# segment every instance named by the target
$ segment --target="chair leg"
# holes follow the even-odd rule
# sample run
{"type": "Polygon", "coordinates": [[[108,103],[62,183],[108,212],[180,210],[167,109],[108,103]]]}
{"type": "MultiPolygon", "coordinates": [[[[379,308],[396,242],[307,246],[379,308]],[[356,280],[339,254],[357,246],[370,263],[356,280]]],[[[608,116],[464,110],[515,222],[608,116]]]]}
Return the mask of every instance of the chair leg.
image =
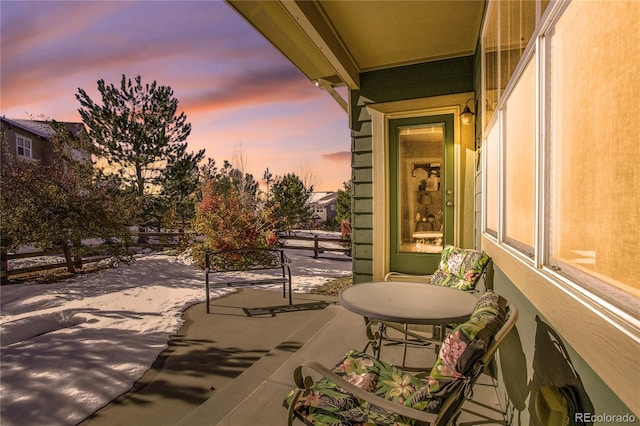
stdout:
{"type": "MultiPolygon", "coordinates": [[[[403,369],[406,365],[407,348],[408,346],[407,339],[408,337],[406,333],[405,336],[403,344],[403,350],[402,365],[403,369]]],[[[404,330],[407,331],[408,329],[408,324],[405,323],[403,326],[404,330]]]]}
{"type": "MultiPolygon", "coordinates": [[[[442,342],[444,342],[446,335],[446,325],[436,325],[438,326],[434,326],[434,333],[437,337],[437,341],[442,342]]],[[[439,354],[441,345],[439,344],[434,344],[434,349],[437,357],[439,354]]]]}
{"type": "Polygon", "coordinates": [[[385,332],[386,327],[384,323],[380,323],[379,326],[378,335],[379,333],[378,338],[376,344],[373,349],[374,349],[374,355],[377,360],[379,360],[382,346],[382,341],[383,335],[385,332]]]}
{"type": "Polygon", "coordinates": [[[378,328],[376,332],[371,331],[372,325],[368,322],[368,318],[365,317],[366,328],[366,332],[368,340],[369,340],[362,351],[362,352],[366,352],[369,347],[371,347],[374,357],[379,360],[382,344],[383,335],[385,332],[385,326],[382,322],[378,323],[378,328]]]}

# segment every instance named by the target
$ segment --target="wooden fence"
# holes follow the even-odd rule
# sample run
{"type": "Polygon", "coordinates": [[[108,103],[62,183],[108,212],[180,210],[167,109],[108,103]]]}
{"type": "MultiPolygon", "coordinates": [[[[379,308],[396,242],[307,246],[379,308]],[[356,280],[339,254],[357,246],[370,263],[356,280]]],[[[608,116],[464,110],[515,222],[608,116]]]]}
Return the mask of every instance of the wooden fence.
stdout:
{"type": "MultiPolygon", "coordinates": [[[[20,274],[42,271],[51,269],[66,268],[67,265],[62,248],[50,250],[22,253],[17,253],[9,254],[5,248],[0,250],[0,280],[5,281],[9,276],[20,274]],[[8,268],[8,262],[11,260],[33,258],[42,256],[62,256],[61,261],[18,268],[8,268]]],[[[127,253],[131,247],[144,248],[161,249],[167,247],[176,247],[180,244],[180,240],[187,234],[179,232],[134,232],[131,236],[148,237],[159,237],[159,241],[135,242],[129,244],[125,249],[127,253]],[[179,237],[178,241],[174,241],[174,237],[179,237]]],[[[107,253],[108,245],[96,245],[94,246],[85,246],[86,254],[75,256],[73,260],[74,266],[81,268],[85,264],[96,262],[113,257],[107,253]]]]}
{"type": "MultiPolygon", "coordinates": [[[[64,258],[62,249],[23,253],[10,254],[4,248],[0,252],[0,280],[5,281],[9,276],[68,267],[64,258]],[[32,258],[41,256],[62,256],[61,261],[18,268],[8,268],[8,261],[12,260],[32,258]]],[[[281,248],[313,251],[313,257],[317,259],[320,255],[333,252],[344,253],[350,256],[351,250],[351,243],[349,239],[322,237],[316,234],[311,236],[284,235],[280,234],[281,248]],[[288,240],[295,241],[308,242],[308,244],[301,243],[297,245],[289,244],[288,240]]],[[[133,247],[159,249],[170,247],[177,247],[186,234],[179,232],[140,232],[131,234],[135,236],[146,237],[159,237],[158,241],[137,242],[129,244],[126,250],[133,247]],[[178,242],[173,238],[178,236],[178,242]]],[[[82,256],[75,256],[73,265],[79,268],[86,264],[97,262],[111,257],[106,251],[107,245],[85,246],[88,251],[82,256]]]]}
{"type": "Polygon", "coordinates": [[[281,244],[284,249],[314,250],[314,258],[318,258],[320,254],[327,252],[342,252],[350,256],[351,252],[351,241],[348,239],[325,237],[321,237],[316,234],[312,236],[307,236],[287,235],[279,234],[279,240],[307,241],[313,243],[313,245],[291,245],[287,243],[281,244]],[[335,243],[331,246],[325,245],[321,245],[322,242],[328,242],[335,243]]]}

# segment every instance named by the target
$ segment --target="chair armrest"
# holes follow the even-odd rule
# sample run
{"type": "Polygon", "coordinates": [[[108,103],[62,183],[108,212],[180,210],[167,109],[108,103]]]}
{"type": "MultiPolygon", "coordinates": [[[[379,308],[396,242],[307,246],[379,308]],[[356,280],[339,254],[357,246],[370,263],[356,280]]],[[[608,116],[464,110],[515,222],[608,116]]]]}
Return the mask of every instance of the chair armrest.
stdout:
{"type": "Polygon", "coordinates": [[[429,283],[433,274],[425,275],[409,274],[398,272],[390,272],[385,275],[384,280],[385,282],[398,281],[409,281],[422,282],[429,283]]]}
{"type": "Polygon", "coordinates": [[[306,389],[312,385],[313,381],[310,376],[304,377],[302,373],[302,368],[308,368],[318,373],[323,377],[331,381],[356,397],[389,411],[397,414],[424,422],[431,423],[435,422],[438,416],[435,414],[415,409],[384,399],[362,389],[346,381],[322,365],[314,361],[309,361],[304,363],[295,370],[294,375],[294,379],[299,389],[306,389]]]}

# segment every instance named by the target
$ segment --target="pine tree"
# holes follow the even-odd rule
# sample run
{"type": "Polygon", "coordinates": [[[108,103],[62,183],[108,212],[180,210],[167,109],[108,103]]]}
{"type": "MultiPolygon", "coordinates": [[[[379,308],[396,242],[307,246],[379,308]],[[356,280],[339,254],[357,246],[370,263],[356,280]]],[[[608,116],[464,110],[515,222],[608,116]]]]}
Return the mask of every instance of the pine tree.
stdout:
{"type": "Polygon", "coordinates": [[[134,82],[123,74],[119,88],[113,85],[106,85],[102,79],[97,82],[103,105],[96,104],[83,89],[79,88],[76,97],[82,107],[79,111],[84,123],[89,129],[89,135],[99,154],[107,160],[109,165],[114,166],[123,182],[131,186],[140,197],[148,194],[152,187],[158,184],[168,160],[186,145],[186,140],[191,131],[191,124],[187,123],[184,112],[177,114],[178,102],[170,86],[160,86],[155,82],[142,86],[140,75],[136,77],[134,82]]]}
{"type": "Polygon", "coordinates": [[[160,182],[162,188],[160,202],[155,214],[159,222],[163,220],[174,222],[178,222],[181,229],[185,229],[187,225],[195,216],[195,206],[197,191],[200,181],[199,168],[199,164],[204,157],[205,150],[201,150],[195,153],[187,153],[185,149],[180,149],[175,155],[171,156],[160,182]]]}
{"type": "Polygon", "coordinates": [[[273,174],[270,172],[269,168],[266,168],[263,174],[263,181],[266,187],[265,195],[266,201],[268,204],[270,202],[271,198],[271,188],[273,184],[274,180],[273,174]]]}
{"type": "Polygon", "coordinates": [[[343,182],[343,189],[339,189],[337,192],[336,217],[338,221],[347,220],[351,221],[351,181],[346,181],[348,182],[343,182]]]}
{"type": "Polygon", "coordinates": [[[302,181],[297,175],[291,173],[281,177],[277,178],[272,187],[273,200],[275,204],[275,213],[279,220],[279,224],[283,230],[289,231],[295,226],[303,224],[311,219],[313,214],[308,204],[309,196],[314,188],[306,188],[302,181]]]}

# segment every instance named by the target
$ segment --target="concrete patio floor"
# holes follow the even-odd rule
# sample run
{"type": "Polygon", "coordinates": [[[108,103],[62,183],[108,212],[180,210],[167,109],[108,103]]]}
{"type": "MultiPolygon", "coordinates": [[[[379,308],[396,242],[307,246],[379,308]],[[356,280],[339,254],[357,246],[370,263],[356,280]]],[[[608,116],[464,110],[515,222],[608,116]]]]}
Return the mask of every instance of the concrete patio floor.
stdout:
{"type": "MultiPolygon", "coordinates": [[[[113,401],[80,424],[93,426],[138,425],[215,425],[236,426],[253,425],[278,426],[286,424],[286,409],[281,405],[285,395],[293,386],[293,370],[305,360],[315,360],[330,367],[351,348],[362,349],[366,343],[363,319],[340,306],[335,297],[307,294],[294,294],[293,307],[289,307],[279,292],[245,288],[211,302],[211,314],[206,314],[204,303],[195,305],[184,312],[185,323],[150,369],[134,386],[132,390],[113,401]]],[[[474,400],[465,403],[459,424],[503,424],[495,389],[491,378],[484,375],[475,389],[474,400]]],[[[433,363],[436,354],[430,349],[413,349],[409,355],[429,364],[433,363]]],[[[401,359],[400,347],[384,348],[383,359],[395,363],[401,359]]]]}

